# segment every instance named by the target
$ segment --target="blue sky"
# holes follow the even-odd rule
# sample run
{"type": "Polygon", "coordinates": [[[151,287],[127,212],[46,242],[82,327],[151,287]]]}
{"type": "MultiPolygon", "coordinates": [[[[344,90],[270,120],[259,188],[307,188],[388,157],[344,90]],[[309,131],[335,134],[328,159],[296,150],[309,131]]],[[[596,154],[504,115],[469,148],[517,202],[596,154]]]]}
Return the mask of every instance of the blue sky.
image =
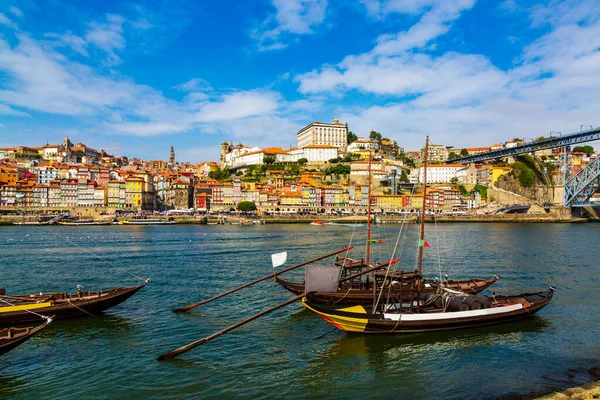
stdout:
{"type": "Polygon", "coordinates": [[[217,160],[222,140],[254,146],[295,146],[297,130],[315,120],[330,121],[336,116],[360,137],[375,129],[409,150],[420,149],[428,133],[434,143],[457,146],[487,146],[516,137],[538,137],[554,131],[568,133],[580,130],[580,124],[599,126],[600,86],[600,2],[596,0],[549,1],[487,0],[271,0],[215,1],[164,0],[132,1],[0,0],[0,147],[61,142],[64,137],[98,148],[119,148],[115,153],[147,159],[167,159],[172,144],[180,161],[217,160]]]}

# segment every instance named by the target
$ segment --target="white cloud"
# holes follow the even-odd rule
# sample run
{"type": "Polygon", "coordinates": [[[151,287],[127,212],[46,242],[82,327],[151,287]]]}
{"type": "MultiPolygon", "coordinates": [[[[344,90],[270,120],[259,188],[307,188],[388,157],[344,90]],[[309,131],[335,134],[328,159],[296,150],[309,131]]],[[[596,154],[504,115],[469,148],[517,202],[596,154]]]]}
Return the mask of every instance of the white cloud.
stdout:
{"type": "Polygon", "coordinates": [[[4,14],[2,13],[0,13],[0,25],[4,25],[8,27],[9,28],[17,30],[18,28],[18,26],[10,19],[4,14]]]}
{"type": "Polygon", "coordinates": [[[314,33],[314,28],[322,23],[326,17],[327,0],[271,0],[275,9],[275,13],[269,16],[262,22],[260,27],[253,30],[251,33],[252,38],[256,40],[259,51],[268,51],[282,49],[289,45],[285,42],[293,35],[304,35],[314,33]]]}
{"type": "Polygon", "coordinates": [[[26,113],[21,111],[16,110],[4,104],[0,104],[0,115],[17,116],[28,116],[30,115],[26,113]]]}
{"type": "Polygon", "coordinates": [[[247,91],[245,92],[240,92],[224,95],[221,101],[206,104],[195,118],[200,121],[204,122],[225,121],[235,120],[252,116],[270,114],[276,111],[278,107],[279,96],[272,92],[247,91]]]}
{"type": "Polygon", "coordinates": [[[50,44],[56,47],[67,47],[83,56],[88,57],[89,54],[86,48],[88,44],[83,38],[68,31],[68,32],[63,34],[51,33],[47,33],[43,36],[51,39],[50,44]]]}
{"type": "Polygon", "coordinates": [[[116,53],[117,50],[123,50],[125,47],[125,40],[123,36],[123,25],[126,21],[122,16],[111,14],[107,14],[106,18],[107,22],[101,23],[94,21],[89,24],[90,28],[86,33],[85,38],[87,42],[95,45],[106,52],[108,59],[104,62],[108,66],[116,65],[122,62],[120,58],[116,53]]]}
{"type": "Polygon", "coordinates": [[[193,79],[178,85],[173,88],[187,92],[192,92],[201,91],[203,92],[212,90],[211,86],[206,80],[199,78],[193,78],[193,79]]]}
{"type": "MultiPolygon", "coordinates": [[[[515,136],[536,137],[555,131],[568,132],[577,131],[581,123],[598,124],[597,113],[600,103],[596,95],[600,90],[600,3],[581,0],[551,3],[531,10],[534,23],[540,15],[552,16],[545,22],[553,26],[552,30],[527,46],[512,69],[503,70],[495,66],[484,55],[449,52],[434,56],[428,54],[427,48],[435,38],[448,31],[451,22],[472,5],[469,1],[450,4],[451,8],[438,9],[432,2],[419,21],[408,30],[392,36],[382,36],[370,52],[354,56],[348,56],[337,65],[324,65],[319,69],[296,77],[300,93],[349,96],[358,92],[378,95],[375,105],[345,107],[341,105],[338,115],[356,134],[363,135],[373,129],[397,140],[408,149],[419,149],[423,144],[424,136],[430,133],[433,141],[451,145],[489,145],[515,136]]],[[[376,15],[382,15],[391,10],[389,1],[362,1],[376,15]]],[[[397,7],[407,4],[396,2],[397,7]]]]}
{"type": "MultiPolygon", "coordinates": [[[[230,91],[222,94],[212,89],[205,92],[192,91],[181,101],[169,100],[160,92],[148,86],[138,84],[115,73],[106,77],[91,67],[69,60],[56,50],[23,34],[17,34],[18,44],[13,48],[6,40],[0,39],[0,73],[5,73],[7,85],[0,89],[0,114],[19,116],[27,115],[11,108],[11,106],[47,113],[77,117],[85,117],[87,122],[98,121],[103,132],[139,136],[153,136],[199,130],[203,132],[227,132],[232,135],[238,135],[255,130],[262,118],[273,118],[285,122],[295,106],[286,104],[279,93],[267,90],[230,91]]],[[[197,79],[182,84],[183,88],[195,90],[211,88],[207,82],[197,79]]]]}
{"type": "Polygon", "coordinates": [[[9,7],[9,11],[15,16],[17,17],[21,17],[23,15],[22,11],[18,8],[14,6],[10,6],[12,7],[9,7]]]}
{"type": "Polygon", "coordinates": [[[440,0],[359,0],[365,7],[369,16],[376,18],[382,18],[392,13],[415,14],[419,14],[436,3],[440,3],[440,0]]]}
{"type": "MultiPolygon", "coordinates": [[[[408,51],[423,48],[436,38],[448,32],[451,23],[459,17],[463,11],[472,7],[475,0],[461,0],[453,2],[446,2],[437,5],[426,12],[417,23],[407,30],[393,35],[379,36],[376,45],[370,52],[356,56],[348,56],[336,66],[325,66],[320,71],[316,70],[299,76],[294,79],[300,83],[300,93],[315,93],[327,91],[337,91],[347,89],[356,89],[367,92],[402,95],[433,91],[440,84],[447,86],[455,82],[444,82],[440,77],[440,73],[447,76],[456,77],[456,73],[445,71],[446,64],[450,62],[450,67],[464,70],[473,80],[473,69],[468,65],[458,65],[461,55],[446,56],[435,59],[423,53],[408,51]]],[[[494,69],[484,59],[475,57],[475,59],[465,59],[464,62],[476,61],[478,65],[484,65],[486,70],[494,69]]],[[[474,79],[481,79],[480,75],[474,79]]]]}
{"type": "Polygon", "coordinates": [[[450,30],[450,24],[460,16],[462,12],[473,7],[475,0],[458,0],[450,2],[443,2],[437,5],[423,15],[421,19],[407,31],[400,32],[395,35],[387,35],[378,39],[378,45],[371,51],[375,55],[394,55],[415,48],[421,48],[425,46],[432,40],[446,33],[450,30]]]}

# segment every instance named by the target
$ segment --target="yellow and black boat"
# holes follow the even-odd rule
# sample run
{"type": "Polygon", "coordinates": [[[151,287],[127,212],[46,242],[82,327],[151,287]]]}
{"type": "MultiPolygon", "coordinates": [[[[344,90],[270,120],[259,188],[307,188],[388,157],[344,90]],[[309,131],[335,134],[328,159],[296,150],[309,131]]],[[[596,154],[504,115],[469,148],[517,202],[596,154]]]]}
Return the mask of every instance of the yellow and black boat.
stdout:
{"type": "Polygon", "coordinates": [[[318,294],[308,293],[302,300],[303,306],[314,312],[326,321],[343,331],[359,333],[408,333],[436,331],[483,326],[518,320],[532,315],[547,305],[552,298],[555,288],[551,287],[546,291],[513,295],[497,295],[489,296],[452,293],[448,296],[438,294],[426,296],[421,300],[412,302],[408,304],[390,303],[381,304],[375,309],[371,306],[358,305],[334,307],[318,303],[318,294]]]}
{"type": "Polygon", "coordinates": [[[39,321],[40,315],[57,319],[62,319],[97,314],[121,303],[133,295],[147,284],[147,279],[143,284],[135,287],[117,288],[92,292],[78,290],[78,293],[71,294],[64,292],[55,293],[15,295],[8,296],[0,295],[0,326],[8,326],[39,321]]]}

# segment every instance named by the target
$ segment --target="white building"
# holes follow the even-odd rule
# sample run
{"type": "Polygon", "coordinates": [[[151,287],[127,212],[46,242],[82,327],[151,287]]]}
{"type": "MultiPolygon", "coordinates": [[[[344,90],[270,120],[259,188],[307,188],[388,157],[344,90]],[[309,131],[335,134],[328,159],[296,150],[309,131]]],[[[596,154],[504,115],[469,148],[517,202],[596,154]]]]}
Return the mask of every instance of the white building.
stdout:
{"type": "MultiPolygon", "coordinates": [[[[445,145],[437,144],[431,144],[431,142],[428,146],[428,162],[443,162],[447,160],[448,156],[448,151],[445,145]]],[[[425,151],[425,145],[421,149],[421,160],[424,160],[425,156],[424,157],[425,151]]]]}
{"type": "Polygon", "coordinates": [[[300,148],[304,148],[310,145],[329,145],[334,146],[343,151],[346,149],[347,143],[348,128],[346,124],[342,124],[335,118],[332,123],[324,123],[317,121],[303,128],[297,133],[298,147],[300,148]]]}
{"type": "Polygon", "coordinates": [[[373,140],[367,140],[359,138],[347,146],[347,152],[350,153],[356,152],[360,150],[366,150],[379,151],[380,147],[378,142],[373,140]]]}
{"type": "Polygon", "coordinates": [[[477,178],[478,178],[477,168],[473,165],[469,165],[469,166],[459,169],[456,173],[457,182],[461,184],[469,184],[476,185],[478,182],[477,178]]]}
{"type": "Polygon", "coordinates": [[[43,147],[41,151],[40,151],[44,160],[52,161],[56,161],[58,157],[63,157],[59,155],[64,149],[65,148],[61,145],[51,145],[47,144],[47,145],[43,147]]]}
{"type": "MultiPolygon", "coordinates": [[[[448,183],[451,179],[457,177],[457,171],[465,167],[460,164],[440,164],[438,165],[431,165],[427,167],[427,184],[438,183],[448,183]]],[[[424,166],[419,169],[419,183],[424,183],[424,166]]]]}
{"type": "Polygon", "coordinates": [[[309,145],[303,148],[303,158],[305,158],[310,162],[322,162],[327,161],[331,159],[338,159],[338,147],[331,145],[309,145]]]}

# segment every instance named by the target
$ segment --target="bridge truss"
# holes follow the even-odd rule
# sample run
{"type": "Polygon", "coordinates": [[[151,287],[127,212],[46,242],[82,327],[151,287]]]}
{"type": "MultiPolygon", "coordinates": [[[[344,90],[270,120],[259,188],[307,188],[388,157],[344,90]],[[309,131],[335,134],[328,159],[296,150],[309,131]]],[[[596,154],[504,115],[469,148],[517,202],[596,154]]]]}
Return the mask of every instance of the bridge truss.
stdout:
{"type": "Polygon", "coordinates": [[[600,140],[600,127],[592,130],[584,132],[579,132],[548,139],[541,141],[528,143],[523,145],[468,156],[450,159],[446,162],[451,163],[469,164],[489,160],[496,159],[543,150],[548,149],[567,146],[591,141],[600,140]]]}

